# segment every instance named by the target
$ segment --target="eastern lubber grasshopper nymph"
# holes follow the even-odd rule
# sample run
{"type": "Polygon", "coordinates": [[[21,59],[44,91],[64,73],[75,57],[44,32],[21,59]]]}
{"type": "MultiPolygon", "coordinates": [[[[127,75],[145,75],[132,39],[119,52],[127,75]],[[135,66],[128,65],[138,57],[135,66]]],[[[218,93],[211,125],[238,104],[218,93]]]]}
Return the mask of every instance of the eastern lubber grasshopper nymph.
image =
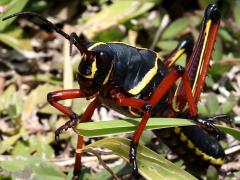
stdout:
{"type": "MultiPolygon", "coordinates": [[[[136,158],[138,143],[149,117],[164,117],[187,118],[195,122],[198,126],[180,127],[170,128],[154,131],[168,146],[186,161],[191,163],[221,165],[224,161],[225,154],[217,139],[221,133],[212,123],[218,120],[228,120],[229,116],[221,115],[206,119],[202,119],[198,115],[196,104],[198,103],[205,81],[208,71],[210,60],[221,18],[221,14],[216,5],[209,5],[205,11],[200,33],[194,46],[192,36],[187,36],[182,39],[179,44],[166,59],[161,60],[156,52],[148,49],[135,47],[119,42],[83,42],[75,33],[67,34],[43,17],[35,13],[29,12],[22,12],[14,14],[4,18],[4,20],[17,16],[33,16],[38,18],[51,28],[70,41],[70,45],[75,45],[82,55],[82,59],[79,65],[78,70],[77,78],[80,88],[55,91],[48,94],[47,99],[50,104],[70,118],[70,120],[56,130],[55,134],[57,140],[62,131],[75,127],[77,123],[90,121],[94,110],[101,105],[104,105],[130,117],[143,117],[132,137],[129,155],[129,160],[132,167],[134,176],[138,174],[138,170],[136,158]],[[57,101],[74,98],[82,98],[93,99],[79,121],[78,115],[57,101]],[[184,52],[187,55],[186,68],[174,64],[184,52]],[[206,132],[209,132],[216,137],[211,136],[206,132]]],[[[81,171],[81,154],[77,150],[74,171],[74,176],[78,177],[81,171]]],[[[81,149],[83,141],[83,137],[79,134],[77,148],[81,149]]]]}

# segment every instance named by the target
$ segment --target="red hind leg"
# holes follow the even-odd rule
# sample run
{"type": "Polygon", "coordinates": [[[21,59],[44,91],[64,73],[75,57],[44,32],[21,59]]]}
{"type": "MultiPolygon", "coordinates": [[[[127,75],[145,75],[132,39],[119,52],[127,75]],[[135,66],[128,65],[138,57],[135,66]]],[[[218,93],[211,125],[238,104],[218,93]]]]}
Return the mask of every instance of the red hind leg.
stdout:
{"type": "MultiPolygon", "coordinates": [[[[77,179],[79,178],[81,170],[81,158],[82,154],[81,150],[83,145],[83,136],[79,135],[78,134],[77,149],[76,147],[75,161],[73,175],[74,173],[74,178],[77,179]]],[[[80,120],[80,123],[90,121],[95,109],[100,105],[99,101],[96,99],[94,99],[89,105],[86,110],[82,116],[80,120]]]]}
{"type": "MultiPolygon", "coordinates": [[[[132,139],[130,147],[130,155],[129,153],[130,158],[130,162],[132,166],[133,170],[133,174],[135,177],[138,173],[137,163],[136,160],[137,148],[139,141],[140,137],[144,130],[151,113],[151,109],[166,95],[176,82],[179,77],[183,76],[184,71],[185,72],[183,67],[178,66],[168,74],[161,82],[156,89],[153,94],[150,98],[150,100],[144,100],[132,98],[127,98],[123,96],[120,92],[115,98],[116,102],[118,105],[131,107],[140,109],[143,111],[143,115],[142,119],[139,124],[132,137],[132,139]]],[[[190,101],[194,101],[192,96],[190,101]]],[[[194,106],[193,108],[193,112],[196,112],[194,111],[194,106]]]]}

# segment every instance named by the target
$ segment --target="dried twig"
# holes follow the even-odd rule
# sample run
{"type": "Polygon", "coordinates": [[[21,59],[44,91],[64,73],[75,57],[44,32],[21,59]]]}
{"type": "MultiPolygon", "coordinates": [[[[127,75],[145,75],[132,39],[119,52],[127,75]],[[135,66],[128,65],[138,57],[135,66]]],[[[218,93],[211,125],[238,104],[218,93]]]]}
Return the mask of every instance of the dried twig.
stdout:
{"type": "Polygon", "coordinates": [[[164,29],[168,24],[170,20],[169,15],[164,15],[162,20],[155,35],[152,43],[150,47],[151,51],[152,50],[154,49],[161,34],[164,29]]]}
{"type": "Polygon", "coordinates": [[[111,169],[111,168],[108,167],[106,163],[105,163],[101,157],[100,153],[95,150],[91,148],[88,148],[83,150],[85,152],[89,152],[95,155],[98,159],[101,165],[112,175],[115,180],[120,180],[117,176],[111,169]]]}

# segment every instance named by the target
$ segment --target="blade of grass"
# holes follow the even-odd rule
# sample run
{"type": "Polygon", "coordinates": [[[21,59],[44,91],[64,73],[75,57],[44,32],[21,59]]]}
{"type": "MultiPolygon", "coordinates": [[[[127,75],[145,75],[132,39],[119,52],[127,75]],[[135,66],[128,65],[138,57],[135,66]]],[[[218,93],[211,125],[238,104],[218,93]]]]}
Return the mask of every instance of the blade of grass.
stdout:
{"type": "MultiPolygon", "coordinates": [[[[2,18],[12,14],[18,12],[22,11],[28,2],[30,0],[14,0],[9,4],[10,7],[9,9],[6,13],[5,12],[1,18],[2,20],[2,18]]],[[[10,19],[6,21],[1,21],[0,30],[0,32],[3,32],[15,19],[16,18],[11,18],[13,19],[10,19]]]]}
{"type": "MultiPolygon", "coordinates": [[[[102,136],[114,134],[120,134],[133,132],[136,128],[140,121],[140,119],[121,119],[123,120],[118,120],[104,121],[94,122],[82,123],[78,124],[77,128],[76,128],[79,133],[85,136],[94,137],[98,136],[102,136]]],[[[178,126],[195,125],[191,121],[184,119],[164,118],[150,118],[146,126],[146,130],[150,130],[162,128],[173,127],[178,126]]]]}
{"type": "MultiPolygon", "coordinates": [[[[134,132],[134,131],[139,123],[140,119],[121,119],[123,120],[119,120],[101,121],[97,122],[79,123],[76,129],[81,135],[91,137],[96,137],[117,134],[121,134],[134,132]]],[[[194,123],[189,120],[185,119],[163,118],[150,118],[146,126],[145,130],[152,130],[156,129],[172,127],[181,126],[185,126],[194,125],[194,123]]],[[[231,135],[237,139],[240,140],[240,130],[216,124],[217,127],[224,132],[231,135]]]]}
{"type": "MultiPolygon", "coordinates": [[[[170,180],[181,180],[186,179],[190,180],[195,179],[197,179],[179,167],[164,158],[162,155],[158,154],[144,146],[140,144],[139,143],[137,157],[137,161],[139,169],[139,173],[146,179],[170,180]]],[[[130,140],[123,138],[106,138],[104,139],[96,142],[84,147],[85,151],[89,148],[107,148],[111,150],[116,154],[120,156],[125,160],[128,161],[129,155],[129,150],[130,140]]]]}

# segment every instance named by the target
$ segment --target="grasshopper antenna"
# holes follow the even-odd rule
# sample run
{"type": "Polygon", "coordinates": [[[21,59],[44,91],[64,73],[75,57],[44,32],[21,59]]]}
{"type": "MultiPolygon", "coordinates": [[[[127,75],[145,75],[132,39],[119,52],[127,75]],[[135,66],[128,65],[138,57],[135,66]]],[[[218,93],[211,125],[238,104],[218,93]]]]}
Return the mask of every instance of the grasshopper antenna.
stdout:
{"type": "Polygon", "coordinates": [[[70,35],[69,35],[63,31],[51,22],[44,17],[36,13],[32,12],[18,12],[20,13],[15,13],[6,17],[5,16],[2,20],[4,21],[14,17],[29,17],[27,16],[37,17],[39,19],[49,27],[54,30],[65,38],[69,40],[70,42],[70,49],[72,45],[73,43],[80,52],[88,55],[90,52],[84,46],[80,44],[78,40],[75,36],[76,35],[72,35],[73,33],[70,35]]]}

